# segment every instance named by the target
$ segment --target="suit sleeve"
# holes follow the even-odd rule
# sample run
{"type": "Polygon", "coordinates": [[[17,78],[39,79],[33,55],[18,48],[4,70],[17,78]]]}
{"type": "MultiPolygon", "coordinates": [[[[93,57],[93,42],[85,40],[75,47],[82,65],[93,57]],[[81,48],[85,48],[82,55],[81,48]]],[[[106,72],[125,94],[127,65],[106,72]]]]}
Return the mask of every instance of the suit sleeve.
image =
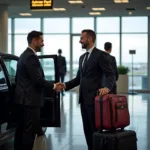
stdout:
{"type": "Polygon", "coordinates": [[[75,78],[65,83],[66,87],[65,91],[66,90],[67,91],[79,85],[80,83],[80,71],[79,69],[75,78]]]}
{"type": "Polygon", "coordinates": [[[37,56],[33,55],[31,55],[28,59],[26,63],[26,68],[29,75],[34,85],[39,86],[45,88],[53,89],[54,85],[54,84],[44,79],[44,78],[41,71],[41,67],[39,62],[37,58],[37,56]]]}
{"type": "Polygon", "coordinates": [[[116,60],[115,56],[114,59],[114,65],[116,77],[116,82],[118,79],[118,75],[119,77],[118,72],[116,60]]]}
{"type": "Polygon", "coordinates": [[[102,71],[105,75],[106,77],[106,81],[104,87],[109,88],[107,89],[111,90],[115,82],[115,74],[111,65],[110,59],[108,54],[104,53],[103,52],[100,56],[99,63],[99,65],[102,71]]]}

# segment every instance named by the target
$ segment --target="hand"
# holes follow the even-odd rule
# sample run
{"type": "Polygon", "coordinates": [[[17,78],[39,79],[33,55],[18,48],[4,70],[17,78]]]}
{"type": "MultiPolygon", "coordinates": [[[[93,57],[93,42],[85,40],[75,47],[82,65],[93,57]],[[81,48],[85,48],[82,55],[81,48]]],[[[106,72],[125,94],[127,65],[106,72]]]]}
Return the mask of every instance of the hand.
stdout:
{"type": "Polygon", "coordinates": [[[65,85],[63,83],[59,83],[59,82],[55,84],[55,90],[60,92],[61,91],[64,89],[65,85]]]}
{"type": "Polygon", "coordinates": [[[105,95],[109,93],[109,89],[107,88],[103,88],[99,89],[99,95],[101,96],[105,95]]]}

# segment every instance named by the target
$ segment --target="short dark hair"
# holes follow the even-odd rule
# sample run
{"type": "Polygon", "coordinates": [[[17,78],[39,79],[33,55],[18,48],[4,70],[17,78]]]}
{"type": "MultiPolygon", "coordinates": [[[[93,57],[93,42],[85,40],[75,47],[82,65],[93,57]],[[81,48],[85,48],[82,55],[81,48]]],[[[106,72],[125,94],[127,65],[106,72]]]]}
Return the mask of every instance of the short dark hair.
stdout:
{"type": "Polygon", "coordinates": [[[107,41],[104,45],[104,49],[106,50],[110,50],[112,47],[112,43],[108,42],[107,41]]]}
{"type": "Polygon", "coordinates": [[[61,54],[62,52],[62,50],[60,49],[58,49],[58,53],[61,54]]]}
{"type": "Polygon", "coordinates": [[[94,43],[96,39],[96,34],[93,30],[89,29],[84,29],[86,30],[82,30],[82,33],[86,32],[88,36],[92,37],[94,43]]]}
{"type": "Polygon", "coordinates": [[[33,38],[37,38],[38,39],[41,35],[42,37],[43,33],[38,31],[33,30],[32,32],[31,30],[30,34],[29,32],[27,38],[28,44],[32,44],[31,43],[33,39],[33,38]]]}

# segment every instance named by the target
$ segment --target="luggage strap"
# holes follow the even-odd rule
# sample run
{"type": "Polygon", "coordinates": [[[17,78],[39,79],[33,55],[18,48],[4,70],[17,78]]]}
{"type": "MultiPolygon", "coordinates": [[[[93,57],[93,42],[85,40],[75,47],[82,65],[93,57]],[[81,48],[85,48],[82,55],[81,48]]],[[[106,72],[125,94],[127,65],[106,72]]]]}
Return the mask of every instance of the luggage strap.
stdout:
{"type": "Polygon", "coordinates": [[[103,127],[103,96],[100,96],[100,126],[101,126],[100,130],[102,133],[103,127]]]}

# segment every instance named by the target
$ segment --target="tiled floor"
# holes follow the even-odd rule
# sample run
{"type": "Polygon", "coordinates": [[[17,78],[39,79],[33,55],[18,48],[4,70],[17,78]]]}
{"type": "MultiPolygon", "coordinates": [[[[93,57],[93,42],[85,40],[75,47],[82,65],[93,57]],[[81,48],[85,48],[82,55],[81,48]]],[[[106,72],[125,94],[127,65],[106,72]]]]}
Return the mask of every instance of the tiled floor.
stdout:
{"type": "MultiPolygon", "coordinates": [[[[61,113],[62,127],[60,128],[48,128],[48,129],[45,136],[38,137],[35,142],[34,149],[32,150],[87,150],[86,144],[83,132],[82,123],[80,112],[80,108],[78,104],[78,94],[74,93],[71,93],[67,92],[61,102],[61,113]]],[[[127,127],[127,129],[131,129],[136,131],[138,140],[137,145],[138,143],[138,150],[150,150],[150,143],[148,142],[150,138],[150,94],[140,94],[132,96],[128,94],[129,106],[131,121],[131,123],[129,127],[127,127]]],[[[10,142],[1,147],[0,146],[0,150],[13,150],[13,140],[10,141],[10,142]]]]}

